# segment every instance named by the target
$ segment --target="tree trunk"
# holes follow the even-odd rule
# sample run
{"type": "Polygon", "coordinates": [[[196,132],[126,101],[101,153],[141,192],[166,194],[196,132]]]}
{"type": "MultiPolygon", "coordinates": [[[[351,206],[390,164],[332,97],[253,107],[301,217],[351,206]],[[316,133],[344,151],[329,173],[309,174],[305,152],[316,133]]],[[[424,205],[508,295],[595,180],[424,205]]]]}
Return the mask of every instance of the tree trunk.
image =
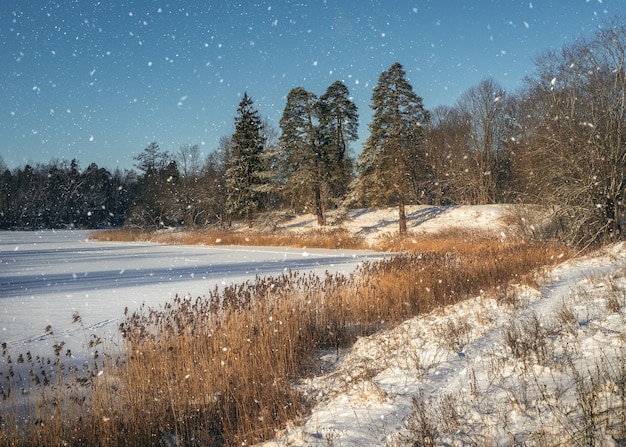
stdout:
{"type": "Polygon", "coordinates": [[[399,202],[399,233],[404,235],[407,231],[407,225],[406,218],[405,205],[403,197],[402,197],[399,202]]]}
{"type": "Polygon", "coordinates": [[[621,226],[622,213],[621,206],[619,198],[615,197],[608,197],[606,204],[605,213],[609,226],[610,239],[616,241],[622,239],[622,224],[621,226]]]}
{"type": "Polygon", "coordinates": [[[326,226],[326,220],[325,209],[322,198],[321,188],[319,184],[317,184],[314,189],[315,189],[315,209],[317,220],[319,226],[326,226]]]}

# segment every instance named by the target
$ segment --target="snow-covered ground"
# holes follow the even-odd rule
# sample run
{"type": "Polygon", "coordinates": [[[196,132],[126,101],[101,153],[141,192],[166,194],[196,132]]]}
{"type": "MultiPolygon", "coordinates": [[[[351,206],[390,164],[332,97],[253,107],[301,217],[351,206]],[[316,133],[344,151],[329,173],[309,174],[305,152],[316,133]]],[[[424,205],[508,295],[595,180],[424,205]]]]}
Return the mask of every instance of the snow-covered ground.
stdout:
{"type": "Polygon", "coordinates": [[[295,421],[273,441],[264,443],[265,447],[289,446],[504,445],[624,445],[625,441],[626,317],[626,244],[620,243],[591,256],[567,261],[545,274],[540,289],[518,286],[514,296],[503,302],[485,295],[407,321],[395,329],[362,338],[350,349],[339,354],[329,352],[320,359],[326,368],[317,377],[303,381],[299,386],[315,404],[306,420],[295,421]],[[609,407],[617,408],[610,422],[605,410],[609,407]]]}
{"type": "MultiPolygon", "coordinates": [[[[507,226],[505,217],[510,213],[508,205],[450,206],[442,206],[412,205],[406,207],[407,223],[408,232],[422,233],[427,234],[446,229],[476,230],[505,235],[513,230],[507,226]]],[[[378,238],[397,233],[399,224],[398,212],[397,208],[385,208],[373,210],[365,209],[341,210],[334,210],[329,212],[327,218],[329,228],[340,227],[347,230],[351,233],[363,237],[370,244],[374,243],[378,238]]],[[[310,214],[301,214],[278,224],[279,229],[291,231],[310,231],[317,228],[317,219],[310,214]]]]}
{"type": "MultiPolygon", "coordinates": [[[[156,308],[177,295],[202,296],[217,286],[242,282],[256,276],[276,276],[287,270],[314,271],[322,275],[325,271],[351,272],[362,261],[379,259],[385,255],[370,252],[280,248],[168,245],[145,243],[103,243],[88,240],[89,231],[68,231],[0,232],[0,343],[6,343],[10,351],[50,354],[50,346],[62,340],[78,357],[86,333],[93,333],[108,339],[116,339],[118,325],[123,318],[125,307],[131,311],[143,304],[156,308]],[[73,322],[74,312],[81,316],[82,326],[73,322]],[[46,333],[46,327],[51,327],[53,334],[46,333]]],[[[452,225],[484,229],[498,229],[502,226],[499,220],[505,209],[500,206],[470,207],[429,207],[416,206],[407,208],[409,229],[425,232],[452,225]]],[[[336,211],[329,213],[329,224],[338,223],[352,233],[361,235],[371,242],[381,235],[397,231],[398,217],[396,208],[375,210],[352,210],[340,217],[336,211]]],[[[309,231],[317,228],[315,216],[297,215],[277,227],[286,231],[309,231]]]]}
{"type": "MultiPolygon", "coordinates": [[[[626,244],[621,243],[585,257],[570,260],[543,274],[537,289],[519,285],[506,300],[483,295],[405,322],[394,329],[359,339],[351,349],[321,354],[319,374],[298,384],[311,401],[313,409],[305,419],[293,422],[264,446],[370,446],[419,445],[420,437],[431,436],[434,445],[582,445],[592,437],[596,445],[624,445],[626,414],[621,413],[622,431],[607,419],[606,407],[626,407],[626,277],[626,244]]],[[[57,338],[81,344],[84,330],[72,322],[72,314],[78,311],[89,331],[98,330],[113,337],[125,307],[158,306],[177,294],[200,296],[219,284],[245,281],[255,275],[275,275],[287,269],[352,270],[362,260],[380,257],[372,253],[230,247],[201,247],[87,242],[87,232],[0,233],[0,341],[18,350],[48,349],[57,338]],[[49,323],[55,335],[43,333],[49,323]]],[[[504,206],[440,208],[418,207],[409,208],[409,230],[427,233],[448,227],[487,230],[506,236],[510,231],[503,222],[504,206]]],[[[341,218],[342,226],[371,240],[397,228],[396,210],[379,210],[375,212],[354,211],[341,218]]],[[[299,231],[314,227],[312,216],[300,216],[281,224],[287,230],[299,231]]]]}
{"type": "Polygon", "coordinates": [[[352,272],[362,261],[380,259],[383,255],[373,252],[279,248],[163,245],[159,244],[98,242],[88,240],[89,231],[0,232],[0,343],[6,343],[10,351],[50,355],[52,344],[62,341],[78,357],[86,335],[94,333],[105,339],[116,339],[118,324],[123,320],[126,306],[131,312],[144,303],[151,307],[158,307],[177,295],[198,297],[221,285],[244,282],[256,276],[276,276],[286,271],[314,271],[321,275],[326,271],[352,272]],[[75,311],[81,317],[82,325],[72,322],[75,311]],[[45,333],[48,326],[52,328],[53,334],[45,333]]]}

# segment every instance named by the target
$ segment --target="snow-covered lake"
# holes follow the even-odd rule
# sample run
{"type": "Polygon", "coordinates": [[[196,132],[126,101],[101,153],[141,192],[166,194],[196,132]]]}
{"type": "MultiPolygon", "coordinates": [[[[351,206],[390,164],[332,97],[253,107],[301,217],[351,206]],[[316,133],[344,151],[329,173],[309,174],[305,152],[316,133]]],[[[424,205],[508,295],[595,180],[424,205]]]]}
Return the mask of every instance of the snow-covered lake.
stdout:
{"type": "Polygon", "coordinates": [[[89,231],[0,232],[0,343],[7,343],[11,351],[51,354],[50,345],[62,340],[75,353],[80,352],[86,333],[96,333],[109,339],[115,338],[126,307],[131,311],[137,308],[143,303],[151,307],[158,307],[177,295],[198,297],[206,294],[217,286],[243,282],[256,276],[276,276],[287,271],[342,272],[349,273],[365,260],[376,260],[385,256],[379,253],[356,251],[224,246],[195,246],[130,243],[97,242],[88,240],[89,231]],[[79,314],[86,329],[71,320],[75,311],[79,314]],[[45,335],[45,327],[52,326],[53,335],[45,335]]]}

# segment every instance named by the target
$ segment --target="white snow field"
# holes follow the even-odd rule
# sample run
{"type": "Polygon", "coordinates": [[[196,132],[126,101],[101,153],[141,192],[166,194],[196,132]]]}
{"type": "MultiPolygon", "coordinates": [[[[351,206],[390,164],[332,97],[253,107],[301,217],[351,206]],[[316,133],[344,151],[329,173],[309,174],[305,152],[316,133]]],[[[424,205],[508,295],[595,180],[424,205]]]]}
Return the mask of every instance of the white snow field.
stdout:
{"type": "Polygon", "coordinates": [[[60,231],[0,232],[0,343],[6,343],[10,351],[50,355],[52,344],[62,341],[78,357],[86,335],[94,333],[106,340],[115,340],[119,323],[123,320],[126,306],[131,312],[143,304],[157,308],[177,295],[198,297],[221,285],[244,282],[256,276],[276,276],[286,271],[314,271],[321,275],[326,271],[352,272],[362,261],[381,259],[383,254],[357,251],[221,246],[191,246],[142,243],[121,243],[88,241],[89,231],[60,231]],[[82,325],[72,322],[75,311],[81,317],[82,325]],[[45,333],[49,325],[53,334],[45,333]]]}

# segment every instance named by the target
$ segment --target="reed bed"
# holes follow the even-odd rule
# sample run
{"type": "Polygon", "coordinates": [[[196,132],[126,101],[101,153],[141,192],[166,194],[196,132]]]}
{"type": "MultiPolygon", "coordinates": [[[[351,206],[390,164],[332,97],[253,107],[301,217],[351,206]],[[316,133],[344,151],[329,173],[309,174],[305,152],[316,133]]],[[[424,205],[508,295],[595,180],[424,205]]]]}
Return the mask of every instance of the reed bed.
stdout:
{"type": "Polygon", "coordinates": [[[89,237],[94,240],[104,241],[143,242],[152,242],[172,244],[207,245],[215,246],[224,245],[273,246],[307,248],[350,249],[358,250],[370,248],[364,239],[351,234],[347,230],[335,228],[327,230],[317,230],[305,232],[292,232],[288,231],[278,232],[244,231],[212,230],[174,231],[144,231],[124,229],[107,230],[95,232],[89,237]]]}
{"type": "Polygon", "coordinates": [[[558,245],[479,239],[443,240],[431,246],[412,242],[412,253],[365,265],[351,275],[327,274],[322,277],[289,273],[273,278],[261,278],[215,290],[204,298],[178,297],[159,309],[143,308],[128,314],[119,328],[124,341],[124,352],[119,358],[106,353],[80,368],[68,366],[61,350],[46,360],[38,358],[20,370],[1,371],[0,384],[3,396],[0,426],[0,445],[96,445],[107,446],[183,445],[196,446],[248,445],[274,437],[276,430],[307,413],[307,402],[294,385],[298,379],[314,373],[319,350],[347,347],[359,337],[391,326],[420,313],[484,292],[504,289],[511,283],[531,277],[532,270],[568,257],[567,249],[558,245]],[[40,364],[55,377],[43,384],[40,364]]]}

